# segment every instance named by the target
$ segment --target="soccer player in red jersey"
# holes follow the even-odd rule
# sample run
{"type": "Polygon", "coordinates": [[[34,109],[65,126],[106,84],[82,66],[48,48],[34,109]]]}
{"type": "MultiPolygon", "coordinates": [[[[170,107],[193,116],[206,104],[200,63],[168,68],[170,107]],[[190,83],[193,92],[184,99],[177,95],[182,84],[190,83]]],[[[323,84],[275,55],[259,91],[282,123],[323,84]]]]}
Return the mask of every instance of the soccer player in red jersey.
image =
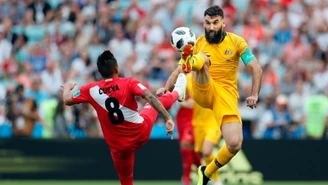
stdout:
{"type": "Polygon", "coordinates": [[[194,163],[198,168],[201,164],[201,158],[199,154],[194,150],[194,133],[192,124],[193,116],[193,105],[194,103],[192,99],[189,95],[187,95],[187,96],[186,100],[180,103],[180,107],[177,113],[176,119],[178,135],[180,146],[180,150],[182,161],[182,185],[189,185],[191,184],[190,179],[191,168],[194,163]]]}
{"type": "Polygon", "coordinates": [[[178,78],[173,91],[157,98],[144,86],[137,80],[133,78],[122,78],[118,77],[118,65],[116,59],[108,49],[100,55],[97,60],[97,66],[99,72],[103,78],[103,80],[87,84],[81,87],[80,90],[72,94],[70,92],[76,84],[72,83],[66,83],[63,87],[63,98],[66,105],[71,105],[81,103],[90,103],[96,110],[106,142],[109,146],[114,165],[120,179],[121,185],[133,185],[133,173],[135,152],[147,142],[154,124],[159,113],[161,113],[166,121],[166,133],[172,135],[174,127],[174,123],[171,116],[167,111],[177,99],[182,100],[184,99],[187,82],[186,76],[182,73],[178,78]],[[134,96],[140,96],[148,102],[143,108],[140,113],[137,110],[138,106],[134,96]]]}

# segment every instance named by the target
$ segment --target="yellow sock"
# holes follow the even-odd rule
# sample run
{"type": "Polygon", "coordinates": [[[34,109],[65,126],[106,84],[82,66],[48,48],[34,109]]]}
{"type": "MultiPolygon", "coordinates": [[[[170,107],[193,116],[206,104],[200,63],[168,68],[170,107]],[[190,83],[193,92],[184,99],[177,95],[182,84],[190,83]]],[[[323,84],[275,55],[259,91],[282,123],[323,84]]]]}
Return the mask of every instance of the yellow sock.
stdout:
{"type": "Polygon", "coordinates": [[[211,177],[211,175],[221,167],[228,163],[233,157],[235,155],[231,153],[227,150],[226,143],[219,151],[217,155],[216,159],[212,160],[212,162],[208,165],[206,167],[205,172],[204,172],[207,177],[211,177]]]}
{"type": "Polygon", "coordinates": [[[205,61],[203,57],[199,54],[194,54],[193,57],[192,71],[198,71],[203,68],[205,61]]]}
{"type": "MultiPolygon", "coordinates": [[[[211,178],[212,182],[216,182],[219,181],[219,171],[215,172],[211,175],[211,178]]],[[[206,163],[206,165],[208,165],[213,161],[214,157],[213,153],[212,155],[208,156],[210,157],[205,157],[204,159],[206,163]]]]}
{"type": "Polygon", "coordinates": [[[213,154],[208,157],[204,157],[204,160],[207,166],[209,164],[213,161],[214,158],[214,155],[213,154]]]}

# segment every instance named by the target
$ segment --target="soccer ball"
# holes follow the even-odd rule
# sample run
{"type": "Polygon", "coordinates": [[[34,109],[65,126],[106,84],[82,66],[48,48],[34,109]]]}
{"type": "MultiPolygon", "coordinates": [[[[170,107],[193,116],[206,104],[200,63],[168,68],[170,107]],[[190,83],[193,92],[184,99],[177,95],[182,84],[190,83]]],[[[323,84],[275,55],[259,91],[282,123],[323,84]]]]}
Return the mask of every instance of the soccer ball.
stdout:
{"type": "Polygon", "coordinates": [[[190,44],[194,45],[196,41],[196,37],[194,33],[187,27],[178,27],[171,33],[171,37],[170,42],[173,47],[178,51],[181,52],[185,45],[190,44]]]}

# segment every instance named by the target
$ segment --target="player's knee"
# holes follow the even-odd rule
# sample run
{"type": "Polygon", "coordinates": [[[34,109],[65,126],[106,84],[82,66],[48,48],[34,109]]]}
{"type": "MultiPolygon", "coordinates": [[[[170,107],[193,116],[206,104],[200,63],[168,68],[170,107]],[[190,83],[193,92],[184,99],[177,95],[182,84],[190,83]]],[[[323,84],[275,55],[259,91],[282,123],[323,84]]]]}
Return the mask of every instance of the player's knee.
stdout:
{"type": "Polygon", "coordinates": [[[203,156],[203,157],[207,158],[211,156],[212,155],[212,151],[210,150],[203,150],[202,154],[203,156]]]}
{"type": "Polygon", "coordinates": [[[204,146],[202,150],[202,153],[205,158],[210,157],[212,155],[214,146],[212,143],[206,143],[205,141],[204,146]]]}
{"type": "Polygon", "coordinates": [[[242,145],[242,138],[240,137],[233,137],[228,140],[226,142],[227,147],[229,151],[230,152],[234,154],[235,154],[241,149],[242,145]]]}

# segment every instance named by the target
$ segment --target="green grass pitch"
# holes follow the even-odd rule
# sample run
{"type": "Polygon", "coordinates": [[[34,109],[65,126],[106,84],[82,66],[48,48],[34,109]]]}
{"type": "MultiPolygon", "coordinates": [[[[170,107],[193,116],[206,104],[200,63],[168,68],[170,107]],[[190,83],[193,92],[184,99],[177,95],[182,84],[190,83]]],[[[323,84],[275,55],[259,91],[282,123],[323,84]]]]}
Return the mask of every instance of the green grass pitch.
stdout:
{"type": "MultiPolygon", "coordinates": [[[[64,181],[60,180],[56,181],[50,181],[38,180],[34,181],[27,180],[23,181],[15,180],[0,180],[0,184],[3,185],[120,185],[118,181],[64,181]]],[[[265,185],[328,185],[328,182],[266,182],[262,184],[265,185]]],[[[177,181],[137,181],[136,180],[135,185],[181,185],[181,183],[177,181]]],[[[227,185],[233,185],[231,184],[224,184],[227,185]]],[[[242,185],[247,185],[245,184],[239,184],[242,185]]]]}

